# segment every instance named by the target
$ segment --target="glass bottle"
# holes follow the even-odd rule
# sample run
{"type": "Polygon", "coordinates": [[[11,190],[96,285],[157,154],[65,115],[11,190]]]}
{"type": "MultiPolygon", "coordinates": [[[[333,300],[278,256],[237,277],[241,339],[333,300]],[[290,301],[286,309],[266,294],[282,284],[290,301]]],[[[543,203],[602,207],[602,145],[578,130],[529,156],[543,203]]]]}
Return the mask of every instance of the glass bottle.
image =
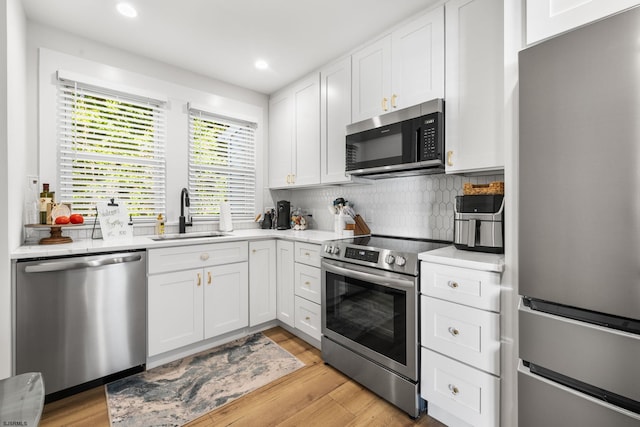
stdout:
{"type": "Polygon", "coordinates": [[[49,205],[54,203],[54,193],[49,190],[49,183],[43,183],[43,190],[40,194],[40,224],[47,224],[47,218],[48,214],[47,210],[49,205]]]}

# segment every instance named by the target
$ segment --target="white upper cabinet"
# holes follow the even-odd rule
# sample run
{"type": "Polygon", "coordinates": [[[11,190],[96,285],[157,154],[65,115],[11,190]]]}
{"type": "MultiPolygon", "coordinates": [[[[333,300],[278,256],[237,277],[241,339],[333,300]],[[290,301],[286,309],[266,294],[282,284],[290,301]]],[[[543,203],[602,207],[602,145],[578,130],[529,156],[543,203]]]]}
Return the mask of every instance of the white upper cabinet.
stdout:
{"type": "Polygon", "coordinates": [[[443,98],[445,93],[444,85],[445,67],[444,57],[445,53],[444,8],[439,7],[420,18],[406,25],[392,33],[392,68],[391,72],[392,82],[392,91],[390,103],[392,108],[403,108],[436,98],[443,98]]]}
{"type": "Polygon", "coordinates": [[[269,187],[276,188],[320,184],[320,84],[319,73],[315,73],[310,76],[279,92],[270,99],[269,124],[269,187]]]}
{"type": "Polygon", "coordinates": [[[503,27],[503,0],[451,0],[446,3],[446,70],[445,125],[446,131],[445,144],[447,152],[446,173],[477,172],[504,169],[503,106],[504,82],[503,27]]]}
{"type": "Polygon", "coordinates": [[[531,44],[546,38],[553,36],[615,13],[638,4],[638,0],[535,0],[526,2],[526,34],[527,44],[531,44]]]}
{"type": "Polygon", "coordinates": [[[354,53],[352,57],[353,74],[352,107],[352,121],[356,122],[394,110],[414,105],[431,99],[444,97],[444,8],[441,6],[404,25],[378,41],[354,53]]]}
{"type": "Polygon", "coordinates": [[[388,36],[364,48],[353,54],[352,59],[353,70],[352,107],[352,121],[357,122],[389,111],[389,99],[391,91],[391,36],[388,36]]]}
{"type": "Polygon", "coordinates": [[[322,184],[329,184],[349,182],[351,178],[345,174],[345,152],[346,126],[351,123],[351,57],[347,57],[321,70],[321,112],[320,116],[321,126],[321,155],[320,159],[321,173],[320,178],[322,184]]]}

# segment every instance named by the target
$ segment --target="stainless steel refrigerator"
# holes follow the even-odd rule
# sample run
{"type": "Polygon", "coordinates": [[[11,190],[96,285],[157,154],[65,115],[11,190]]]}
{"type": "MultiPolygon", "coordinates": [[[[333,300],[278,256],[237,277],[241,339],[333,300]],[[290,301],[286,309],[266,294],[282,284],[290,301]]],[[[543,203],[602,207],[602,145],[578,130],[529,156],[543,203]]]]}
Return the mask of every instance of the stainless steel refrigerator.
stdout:
{"type": "Polygon", "coordinates": [[[519,347],[518,398],[519,427],[560,426],[566,427],[607,426],[640,426],[640,8],[636,7],[520,51],[519,234],[519,347]]]}

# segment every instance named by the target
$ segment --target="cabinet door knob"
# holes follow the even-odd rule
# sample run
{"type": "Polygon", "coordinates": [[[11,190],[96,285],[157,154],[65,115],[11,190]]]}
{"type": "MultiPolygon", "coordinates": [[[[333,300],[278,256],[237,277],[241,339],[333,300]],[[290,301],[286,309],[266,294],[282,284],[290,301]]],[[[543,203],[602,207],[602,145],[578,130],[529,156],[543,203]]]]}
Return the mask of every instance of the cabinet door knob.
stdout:
{"type": "Polygon", "coordinates": [[[396,104],[397,95],[395,94],[393,94],[391,98],[391,107],[393,108],[397,108],[397,102],[396,104]]]}
{"type": "Polygon", "coordinates": [[[205,261],[209,259],[209,254],[207,253],[203,253],[200,255],[200,259],[203,261],[205,261]]]}
{"type": "Polygon", "coordinates": [[[459,388],[452,384],[449,384],[448,387],[452,394],[454,395],[458,395],[459,393],[459,388]]]}
{"type": "Polygon", "coordinates": [[[459,286],[457,282],[453,281],[449,281],[448,284],[449,287],[455,289],[459,287],[457,286],[459,286]]]}
{"type": "Polygon", "coordinates": [[[304,284],[308,286],[312,285],[311,284],[309,281],[305,281],[305,283],[304,284]]]}
{"type": "Polygon", "coordinates": [[[201,286],[201,276],[199,272],[197,275],[197,286],[201,286]]]}
{"type": "Polygon", "coordinates": [[[388,99],[386,97],[382,99],[382,107],[383,111],[388,111],[388,107],[387,106],[388,99]]]}
{"type": "Polygon", "coordinates": [[[306,315],[305,320],[310,321],[310,317],[308,315],[307,317],[306,315]]]}
{"type": "Polygon", "coordinates": [[[449,166],[453,166],[453,161],[452,159],[453,155],[453,151],[448,151],[447,154],[447,165],[449,166]]]}
{"type": "Polygon", "coordinates": [[[449,327],[448,330],[448,331],[451,335],[455,337],[455,336],[459,335],[459,330],[453,327],[449,327]]]}
{"type": "Polygon", "coordinates": [[[210,285],[212,282],[212,276],[210,270],[208,273],[207,271],[208,277],[208,284],[210,285]]]}

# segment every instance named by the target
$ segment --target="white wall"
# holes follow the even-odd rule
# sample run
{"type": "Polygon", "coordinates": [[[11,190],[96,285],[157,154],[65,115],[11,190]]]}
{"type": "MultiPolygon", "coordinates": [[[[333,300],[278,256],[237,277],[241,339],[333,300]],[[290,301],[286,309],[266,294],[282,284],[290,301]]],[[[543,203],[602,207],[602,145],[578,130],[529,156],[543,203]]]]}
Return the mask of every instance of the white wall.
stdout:
{"type": "Polygon", "coordinates": [[[56,158],[56,99],[55,72],[60,69],[100,79],[105,82],[137,88],[165,95],[169,101],[167,107],[167,224],[177,223],[179,212],[180,189],[188,184],[187,164],[188,154],[187,146],[188,126],[186,106],[188,101],[208,108],[212,111],[257,122],[257,154],[258,158],[257,191],[258,204],[256,209],[260,212],[264,172],[266,168],[266,140],[268,133],[268,97],[262,94],[214,80],[165,64],[104,45],[51,28],[30,22],[28,26],[28,78],[30,82],[29,105],[30,149],[41,154],[31,159],[28,168],[29,172],[41,176],[41,182],[49,182],[55,192],[57,179],[55,161],[50,160],[56,158]]]}
{"type": "Polygon", "coordinates": [[[19,245],[21,240],[23,195],[23,179],[18,177],[25,176],[26,159],[29,153],[25,140],[26,136],[26,43],[26,19],[20,0],[7,0],[0,14],[0,27],[4,32],[2,40],[7,42],[0,47],[0,57],[3,65],[0,74],[0,129],[7,129],[0,136],[0,170],[4,170],[0,177],[0,261],[0,379],[12,374],[12,327],[11,281],[9,253],[19,245]]]}

